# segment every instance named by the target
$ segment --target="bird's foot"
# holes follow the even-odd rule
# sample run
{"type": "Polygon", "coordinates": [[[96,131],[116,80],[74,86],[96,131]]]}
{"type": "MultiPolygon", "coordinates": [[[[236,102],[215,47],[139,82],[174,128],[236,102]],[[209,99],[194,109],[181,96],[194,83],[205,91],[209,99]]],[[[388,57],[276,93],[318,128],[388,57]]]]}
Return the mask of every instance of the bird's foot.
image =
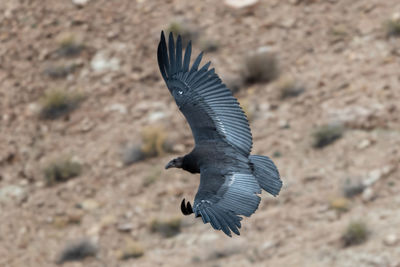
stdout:
{"type": "Polygon", "coordinates": [[[185,203],[185,199],[183,199],[181,203],[181,210],[184,215],[189,215],[193,213],[193,210],[191,205],[189,201],[188,201],[186,205],[185,203]]]}

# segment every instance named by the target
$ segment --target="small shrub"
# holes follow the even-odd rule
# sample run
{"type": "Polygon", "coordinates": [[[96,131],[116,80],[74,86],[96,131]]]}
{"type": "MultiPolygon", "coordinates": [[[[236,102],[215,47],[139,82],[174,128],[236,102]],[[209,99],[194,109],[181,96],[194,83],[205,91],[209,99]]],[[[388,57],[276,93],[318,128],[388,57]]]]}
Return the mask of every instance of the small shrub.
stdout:
{"type": "Polygon", "coordinates": [[[365,187],[361,181],[355,181],[355,182],[349,179],[346,179],[346,180],[342,187],[343,195],[348,198],[351,198],[360,194],[364,191],[365,187]]]}
{"type": "Polygon", "coordinates": [[[169,24],[166,33],[168,37],[171,31],[176,39],[178,35],[180,35],[182,39],[182,43],[183,47],[186,47],[189,41],[195,42],[198,36],[198,33],[196,32],[188,26],[183,22],[178,21],[174,21],[169,24]]]}
{"type": "Polygon", "coordinates": [[[275,159],[276,158],[282,157],[282,153],[280,151],[276,151],[272,153],[274,154],[272,155],[275,159]]]}
{"type": "Polygon", "coordinates": [[[340,197],[339,198],[335,198],[331,200],[330,204],[330,208],[335,210],[338,212],[346,212],[350,209],[350,205],[349,201],[346,198],[340,197]]]}
{"type": "Polygon", "coordinates": [[[347,227],[342,235],[342,238],[343,246],[346,247],[360,244],[366,241],[368,237],[369,233],[366,224],[360,221],[355,221],[357,222],[351,222],[347,227]]]}
{"type": "Polygon", "coordinates": [[[314,148],[322,148],[330,144],[331,144],[340,138],[341,138],[344,132],[344,128],[342,125],[338,124],[329,124],[320,127],[315,130],[313,134],[313,144],[312,144],[314,148]]]}
{"type": "Polygon", "coordinates": [[[126,166],[140,161],[145,159],[146,157],[145,153],[143,153],[141,145],[133,144],[135,145],[128,145],[128,146],[123,148],[122,153],[122,163],[126,166]]]}
{"type": "Polygon", "coordinates": [[[240,101],[240,105],[247,118],[249,122],[253,121],[253,120],[255,117],[256,110],[255,106],[250,104],[248,99],[241,99],[240,101]]]}
{"type": "Polygon", "coordinates": [[[143,129],[141,134],[142,136],[143,143],[141,149],[145,156],[148,157],[154,157],[162,155],[168,150],[168,143],[167,143],[165,130],[160,127],[150,126],[143,129]]]}
{"type": "Polygon", "coordinates": [[[69,159],[62,159],[57,161],[56,161],[49,164],[44,170],[44,177],[46,184],[50,186],[51,185],[56,184],[54,183],[64,182],[81,174],[82,169],[80,164],[69,159]]]}
{"type": "Polygon", "coordinates": [[[277,88],[279,92],[281,100],[282,99],[296,97],[303,93],[305,91],[304,87],[294,80],[286,77],[279,80],[277,84],[277,88]]]}
{"type": "Polygon", "coordinates": [[[385,25],[386,27],[386,31],[388,36],[392,36],[399,37],[400,35],[400,13],[395,13],[390,20],[387,21],[385,25]]]}
{"type": "Polygon", "coordinates": [[[178,217],[177,218],[173,218],[166,220],[161,220],[155,219],[150,222],[150,231],[154,233],[159,233],[163,236],[167,238],[172,237],[180,233],[181,229],[181,219],[182,218],[178,217]]]}
{"type": "Polygon", "coordinates": [[[329,30],[330,40],[331,38],[331,43],[334,43],[345,40],[349,37],[348,27],[346,25],[340,24],[333,27],[329,30]]]}
{"type": "Polygon", "coordinates": [[[72,242],[65,247],[61,252],[56,262],[58,264],[62,264],[65,262],[74,261],[78,261],[82,260],[87,257],[95,256],[98,250],[97,246],[87,239],[84,239],[72,242]]]}
{"type": "Polygon", "coordinates": [[[64,78],[75,71],[77,66],[73,64],[71,65],[53,65],[48,67],[44,70],[44,74],[48,75],[50,78],[57,79],[64,78]]]}
{"type": "Polygon", "coordinates": [[[80,54],[84,47],[80,40],[79,39],[75,34],[66,32],[68,33],[63,33],[59,36],[57,41],[59,46],[59,47],[56,52],[61,56],[72,57],[72,56],[76,56],[80,54]]]}
{"type": "Polygon", "coordinates": [[[205,52],[213,52],[217,51],[219,47],[219,44],[216,40],[212,39],[201,39],[200,44],[200,49],[205,52]]]}
{"type": "Polygon", "coordinates": [[[47,92],[40,100],[41,107],[40,112],[40,117],[43,119],[56,119],[60,117],[69,113],[78,107],[81,102],[84,98],[81,94],[76,93],[72,93],[64,90],[51,90],[47,92]]]}
{"type": "Polygon", "coordinates": [[[245,63],[244,75],[245,79],[248,83],[265,82],[269,82],[277,78],[279,75],[278,59],[274,53],[266,48],[263,48],[258,51],[254,53],[249,54],[245,59],[245,63]]]}
{"type": "Polygon", "coordinates": [[[122,250],[117,252],[117,258],[121,260],[127,260],[133,258],[138,258],[143,256],[144,254],[144,249],[141,245],[140,243],[132,241],[133,240],[128,240],[126,243],[125,248],[122,250]]]}
{"type": "Polygon", "coordinates": [[[145,177],[143,181],[143,186],[146,187],[150,186],[151,185],[157,181],[161,174],[161,172],[158,168],[157,170],[153,170],[152,173],[146,176],[145,177]]]}
{"type": "Polygon", "coordinates": [[[242,87],[243,87],[244,83],[243,77],[242,77],[239,75],[223,75],[222,79],[227,88],[228,88],[231,90],[232,94],[235,94],[239,92],[242,87]]]}

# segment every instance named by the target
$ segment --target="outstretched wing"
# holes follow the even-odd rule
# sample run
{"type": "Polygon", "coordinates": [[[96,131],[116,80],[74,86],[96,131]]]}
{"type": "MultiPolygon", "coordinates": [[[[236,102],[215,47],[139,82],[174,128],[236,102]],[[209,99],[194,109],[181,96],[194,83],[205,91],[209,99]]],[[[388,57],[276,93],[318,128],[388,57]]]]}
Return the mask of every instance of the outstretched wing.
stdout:
{"type": "Polygon", "coordinates": [[[186,48],[184,56],[182,59],[182,44],[181,37],[177,36],[176,49],[172,33],[169,36],[169,43],[167,48],[165,37],[162,31],[160,42],[158,48],[158,63],[162,76],[165,81],[179,108],[186,118],[191,128],[196,144],[204,140],[217,139],[221,139],[237,149],[246,156],[250,154],[252,146],[252,137],[247,118],[236,100],[229,89],[223,84],[213,68],[209,70],[210,62],[209,62],[199,69],[200,62],[202,58],[202,53],[199,54],[190,69],[191,45],[190,41],[186,48]]]}
{"type": "Polygon", "coordinates": [[[226,235],[231,236],[231,231],[240,236],[239,231],[241,224],[242,217],[239,215],[249,216],[255,212],[260,202],[260,198],[257,194],[262,193],[258,183],[253,175],[245,170],[242,172],[231,172],[223,176],[218,169],[210,167],[201,170],[201,175],[199,188],[194,201],[193,210],[196,216],[201,216],[204,223],[210,223],[214,229],[223,231],[226,235]]]}

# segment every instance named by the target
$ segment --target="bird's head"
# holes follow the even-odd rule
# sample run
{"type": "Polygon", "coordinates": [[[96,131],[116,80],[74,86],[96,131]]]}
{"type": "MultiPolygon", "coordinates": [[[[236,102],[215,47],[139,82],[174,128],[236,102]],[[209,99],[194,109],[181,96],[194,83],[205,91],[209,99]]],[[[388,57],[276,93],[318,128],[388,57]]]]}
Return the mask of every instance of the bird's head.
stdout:
{"type": "Polygon", "coordinates": [[[165,169],[174,168],[172,167],[177,168],[182,168],[183,161],[183,157],[179,157],[177,158],[176,158],[170,161],[165,167],[165,169]]]}

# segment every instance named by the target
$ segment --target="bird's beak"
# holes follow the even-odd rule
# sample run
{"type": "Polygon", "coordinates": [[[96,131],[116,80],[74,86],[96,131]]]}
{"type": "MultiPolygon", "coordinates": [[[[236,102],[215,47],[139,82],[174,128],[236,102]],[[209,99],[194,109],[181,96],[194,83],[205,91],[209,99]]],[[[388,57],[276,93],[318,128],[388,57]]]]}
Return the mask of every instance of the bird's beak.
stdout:
{"type": "Polygon", "coordinates": [[[174,161],[170,161],[165,167],[165,169],[168,169],[176,166],[174,164],[173,162],[174,161]]]}

